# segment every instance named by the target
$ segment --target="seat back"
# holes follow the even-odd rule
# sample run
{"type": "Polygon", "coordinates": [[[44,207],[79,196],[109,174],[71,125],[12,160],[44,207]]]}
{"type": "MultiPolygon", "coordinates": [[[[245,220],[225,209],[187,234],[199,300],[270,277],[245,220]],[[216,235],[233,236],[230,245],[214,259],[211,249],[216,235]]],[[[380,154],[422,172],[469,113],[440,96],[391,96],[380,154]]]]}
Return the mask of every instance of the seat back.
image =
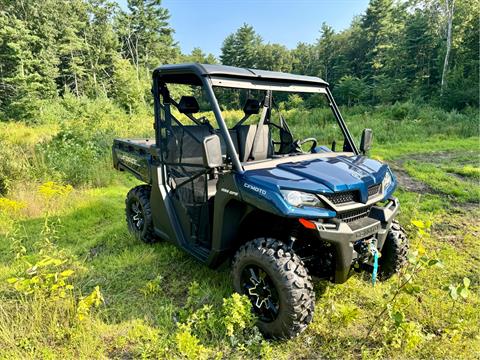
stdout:
{"type": "MultiPolygon", "coordinates": [[[[253,147],[256,133],[257,129],[257,125],[242,125],[237,128],[239,147],[239,154],[241,162],[247,162],[249,159],[252,152],[253,147]]],[[[263,130],[261,134],[262,136],[257,139],[258,142],[256,150],[256,154],[253,154],[255,160],[264,160],[268,158],[271,153],[270,138],[270,130],[268,125],[263,125],[263,130]]]]}
{"type": "MultiPolygon", "coordinates": [[[[169,138],[167,147],[168,149],[167,162],[172,163],[180,163],[203,164],[203,139],[212,134],[209,125],[177,126],[172,127],[173,134],[169,138]]],[[[229,132],[236,151],[241,162],[248,162],[251,155],[254,143],[257,125],[242,125],[234,129],[230,129],[229,132]]],[[[271,155],[272,151],[270,139],[270,131],[268,125],[263,125],[264,127],[256,149],[255,160],[265,160],[271,155]]],[[[226,144],[222,136],[220,136],[222,150],[222,154],[226,155],[227,151],[226,144]]]]}
{"type": "MultiPolygon", "coordinates": [[[[229,129],[229,132],[235,149],[237,153],[238,155],[239,153],[238,134],[236,129],[229,129]]],[[[219,135],[221,143],[222,154],[225,155],[227,154],[227,148],[226,143],[222,135],[220,133],[219,135]]]]}
{"type": "Polygon", "coordinates": [[[178,109],[180,113],[187,114],[191,114],[199,112],[199,105],[195,97],[191,96],[182,96],[178,105],[178,109]]]}
{"type": "Polygon", "coordinates": [[[169,137],[167,146],[168,151],[166,162],[173,163],[203,164],[203,139],[211,134],[210,127],[206,124],[204,125],[178,126],[171,127],[173,132],[169,137]]]}

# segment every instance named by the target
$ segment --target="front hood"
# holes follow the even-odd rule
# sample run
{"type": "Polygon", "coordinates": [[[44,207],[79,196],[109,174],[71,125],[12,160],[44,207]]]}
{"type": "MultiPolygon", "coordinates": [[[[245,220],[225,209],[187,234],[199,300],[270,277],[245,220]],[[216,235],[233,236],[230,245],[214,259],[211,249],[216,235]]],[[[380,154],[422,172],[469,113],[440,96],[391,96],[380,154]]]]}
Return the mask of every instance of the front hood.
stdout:
{"type": "MultiPolygon", "coordinates": [[[[264,183],[268,188],[276,187],[284,189],[290,189],[318,193],[327,193],[356,190],[360,191],[360,198],[362,202],[367,202],[368,198],[368,188],[375,184],[381,183],[388,169],[388,166],[377,161],[359,155],[350,157],[342,156],[326,158],[318,158],[313,160],[280,164],[273,168],[269,169],[252,170],[245,172],[246,180],[250,180],[259,184],[264,183]]],[[[393,190],[394,186],[392,186],[390,192],[393,190]]]]}

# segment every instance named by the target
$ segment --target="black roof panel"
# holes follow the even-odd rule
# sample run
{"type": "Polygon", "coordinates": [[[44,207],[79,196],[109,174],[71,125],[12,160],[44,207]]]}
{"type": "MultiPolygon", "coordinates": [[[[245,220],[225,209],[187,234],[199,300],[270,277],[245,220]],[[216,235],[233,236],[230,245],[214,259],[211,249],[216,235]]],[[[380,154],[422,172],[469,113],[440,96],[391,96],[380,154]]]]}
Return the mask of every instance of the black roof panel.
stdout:
{"type": "Polygon", "coordinates": [[[152,76],[163,76],[189,74],[193,73],[200,77],[201,76],[211,76],[231,78],[237,78],[250,79],[254,78],[258,80],[262,79],[285,82],[291,82],[308,85],[328,85],[328,83],[317,77],[300,75],[287,73],[263,70],[243,68],[223,65],[204,64],[192,63],[186,63],[182,64],[163,65],[155,69],[152,76]]]}

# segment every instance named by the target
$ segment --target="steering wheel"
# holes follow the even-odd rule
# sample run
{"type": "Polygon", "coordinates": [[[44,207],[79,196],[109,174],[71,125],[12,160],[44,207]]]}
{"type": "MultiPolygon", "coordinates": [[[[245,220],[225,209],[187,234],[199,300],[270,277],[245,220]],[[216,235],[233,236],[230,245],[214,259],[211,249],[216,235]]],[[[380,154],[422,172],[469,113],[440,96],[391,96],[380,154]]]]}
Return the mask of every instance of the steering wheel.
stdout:
{"type": "Polygon", "coordinates": [[[303,140],[297,140],[294,142],[294,146],[296,150],[300,152],[304,152],[301,146],[306,143],[308,142],[312,142],[312,144],[309,150],[311,154],[316,147],[317,147],[317,139],[313,138],[307,138],[303,140]]]}

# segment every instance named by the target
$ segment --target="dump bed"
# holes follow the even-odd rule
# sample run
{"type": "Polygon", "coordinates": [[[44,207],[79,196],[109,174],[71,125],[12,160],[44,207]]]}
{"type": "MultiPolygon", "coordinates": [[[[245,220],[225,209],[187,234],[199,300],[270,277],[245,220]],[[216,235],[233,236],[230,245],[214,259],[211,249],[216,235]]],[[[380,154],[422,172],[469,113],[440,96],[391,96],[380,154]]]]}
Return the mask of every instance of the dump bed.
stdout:
{"type": "Polygon", "coordinates": [[[126,170],[130,172],[139,179],[147,183],[151,182],[150,166],[152,162],[152,158],[151,147],[155,145],[155,139],[114,139],[112,150],[113,162],[114,168],[121,171],[125,171],[126,170]]]}

